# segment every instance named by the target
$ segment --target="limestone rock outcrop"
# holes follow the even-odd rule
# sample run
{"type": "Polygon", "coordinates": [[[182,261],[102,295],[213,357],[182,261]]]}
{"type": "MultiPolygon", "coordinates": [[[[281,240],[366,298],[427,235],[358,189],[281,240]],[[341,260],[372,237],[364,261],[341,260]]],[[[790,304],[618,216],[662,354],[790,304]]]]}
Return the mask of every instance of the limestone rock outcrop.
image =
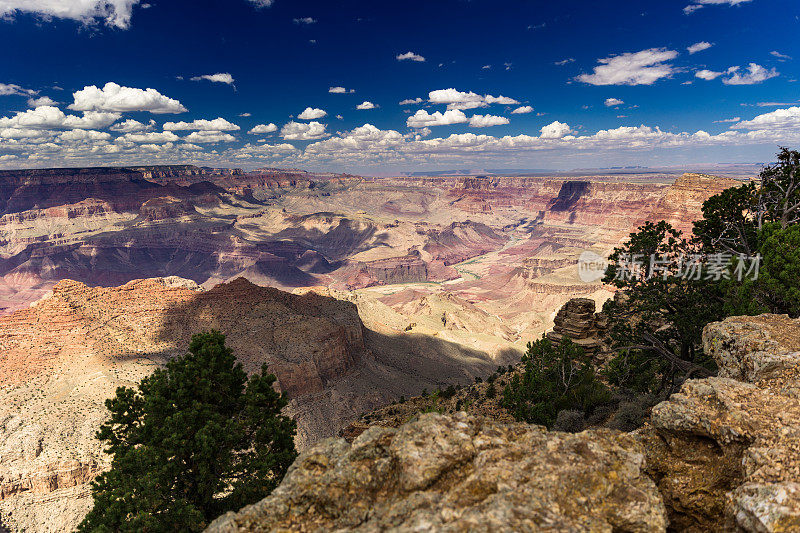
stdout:
{"type": "Polygon", "coordinates": [[[299,456],[285,478],[273,495],[236,513],[231,512],[215,520],[206,531],[215,533],[285,531],[598,531],[641,532],[666,530],[666,512],[653,482],[643,472],[643,451],[632,437],[605,429],[575,434],[549,432],[538,426],[502,423],[460,413],[453,415],[427,414],[398,428],[371,427],[349,444],[343,439],[327,439],[299,456]]]}
{"type": "Polygon", "coordinates": [[[554,318],[554,325],[553,330],[547,333],[547,337],[555,344],[560,344],[564,338],[568,338],[575,344],[581,347],[587,355],[594,356],[601,350],[603,345],[602,336],[607,326],[607,317],[601,313],[595,313],[596,303],[590,298],[573,298],[563,305],[554,318]]]}
{"type": "Polygon", "coordinates": [[[705,351],[713,356],[719,366],[719,377],[688,381],[670,400],[654,407],[649,424],[639,431],[647,453],[648,470],[657,483],[669,510],[672,527],[682,531],[715,531],[784,532],[800,530],[800,321],[782,315],[762,315],[757,317],[733,317],[706,326],[703,335],[705,351]]]}

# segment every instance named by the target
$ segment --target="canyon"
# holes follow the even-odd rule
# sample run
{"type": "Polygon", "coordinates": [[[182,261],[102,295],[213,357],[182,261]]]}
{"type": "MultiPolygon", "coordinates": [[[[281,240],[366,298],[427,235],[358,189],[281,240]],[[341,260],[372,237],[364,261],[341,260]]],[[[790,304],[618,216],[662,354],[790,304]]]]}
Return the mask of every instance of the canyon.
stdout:
{"type": "MultiPolygon", "coordinates": [[[[149,167],[0,171],[0,522],[13,530],[58,531],[75,526],[91,504],[88,482],[109,464],[93,434],[105,416],[104,400],[120,385],[130,386],[185,349],[192,333],[213,328],[222,331],[247,372],[266,362],[291,400],[286,412],[298,420],[297,446],[304,451],[367,412],[399,398],[487,375],[500,365],[517,362],[526,344],[552,327],[556,312],[569,298],[584,297],[586,310],[614,294],[598,280],[580,279],[576,262],[583,251],[605,256],[644,221],[665,219],[685,232],[698,217],[703,200],[740,181],[696,174],[652,177],[484,177],[376,178],[275,169],[248,172],[187,166],[149,167]]],[[[616,437],[607,437],[609,458],[621,454],[616,437]]],[[[472,434],[496,431],[479,423],[467,422],[472,434]]],[[[534,431],[526,439],[550,441],[534,431]]]]}

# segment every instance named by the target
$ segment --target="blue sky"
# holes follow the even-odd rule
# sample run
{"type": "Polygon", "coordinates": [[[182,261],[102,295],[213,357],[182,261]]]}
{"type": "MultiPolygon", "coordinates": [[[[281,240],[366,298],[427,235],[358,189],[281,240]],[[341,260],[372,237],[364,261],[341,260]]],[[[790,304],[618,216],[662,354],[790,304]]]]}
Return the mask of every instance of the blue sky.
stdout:
{"type": "Polygon", "coordinates": [[[626,165],[651,166],[770,160],[778,145],[800,146],[799,44],[800,4],[794,0],[568,1],[452,0],[391,2],[268,0],[185,1],[181,0],[0,0],[0,62],[0,168],[157,163],[192,163],[249,168],[275,166],[387,174],[425,169],[468,168],[569,168],[626,165]]]}

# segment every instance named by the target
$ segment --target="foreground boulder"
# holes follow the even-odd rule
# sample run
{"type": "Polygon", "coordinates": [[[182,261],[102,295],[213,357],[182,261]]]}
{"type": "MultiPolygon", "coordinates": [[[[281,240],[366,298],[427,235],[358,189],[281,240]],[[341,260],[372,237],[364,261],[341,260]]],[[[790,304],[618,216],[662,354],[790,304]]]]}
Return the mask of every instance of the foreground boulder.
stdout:
{"type": "Polygon", "coordinates": [[[734,317],[706,326],[703,336],[705,351],[713,356],[719,366],[719,377],[688,381],[677,395],[653,408],[650,424],[640,431],[647,455],[648,471],[656,481],[670,513],[671,526],[681,531],[713,531],[742,530],[754,532],[800,531],[800,320],[792,320],[784,315],[764,315],[757,317],[734,317]]]}
{"type": "Polygon", "coordinates": [[[394,531],[598,531],[641,532],[666,530],[666,511],[654,484],[643,472],[643,451],[633,437],[606,429],[576,434],[548,432],[540,426],[502,423],[461,413],[453,415],[427,414],[397,429],[373,426],[349,444],[343,439],[327,439],[305,452],[296,460],[280,486],[271,496],[236,513],[227,513],[213,522],[207,531],[218,533],[240,531],[321,531],[325,530],[394,531]]]}

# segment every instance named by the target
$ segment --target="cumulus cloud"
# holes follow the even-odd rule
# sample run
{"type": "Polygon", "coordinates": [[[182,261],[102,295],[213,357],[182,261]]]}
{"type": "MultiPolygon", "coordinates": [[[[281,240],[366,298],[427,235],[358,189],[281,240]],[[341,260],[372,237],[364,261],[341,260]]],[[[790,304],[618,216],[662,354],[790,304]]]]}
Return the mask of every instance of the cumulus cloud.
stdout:
{"type": "Polygon", "coordinates": [[[469,126],[474,127],[487,127],[492,126],[509,124],[509,119],[505,117],[492,115],[478,115],[476,114],[471,117],[469,121],[469,126]]]}
{"type": "Polygon", "coordinates": [[[399,62],[400,61],[408,60],[416,62],[424,62],[425,58],[418,54],[417,54],[410,51],[405,53],[397,55],[396,58],[399,62]]]}
{"type": "Polygon", "coordinates": [[[75,129],[67,131],[61,133],[58,137],[60,140],[70,142],[83,142],[106,141],[112,138],[108,132],[102,132],[94,130],[75,129]]]}
{"type": "Polygon", "coordinates": [[[217,83],[222,83],[230,85],[234,84],[234,79],[230,73],[217,73],[215,74],[211,74],[196,76],[189,79],[192,81],[200,81],[205,80],[217,83]]]}
{"type": "Polygon", "coordinates": [[[204,131],[236,131],[241,128],[237,125],[232,123],[221,117],[212,120],[200,119],[189,122],[182,121],[180,122],[166,122],[163,126],[163,130],[168,131],[193,130],[204,131]]]}
{"type": "Polygon", "coordinates": [[[610,107],[617,106],[625,103],[624,102],[624,101],[620,99],[614,98],[607,98],[604,102],[605,106],[610,107]]]}
{"type": "Polygon", "coordinates": [[[744,3],[750,2],[752,0],[695,0],[694,3],[688,5],[684,7],[683,12],[688,15],[708,5],[731,5],[729,6],[738,5],[744,3]]]}
{"type": "Polygon", "coordinates": [[[318,108],[314,108],[308,107],[298,115],[298,119],[305,120],[312,120],[321,118],[327,115],[327,112],[318,108]]]}
{"type": "Polygon", "coordinates": [[[118,113],[111,113],[91,111],[84,112],[82,118],[75,115],[67,115],[57,107],[51,106],[41,106],[23,112],[19,112],[11,117],[0,118],[0,127],[5,127],[29,129],[95,129],[108,127],[122,116],[118,113]]]}
{"type": "Polygon", "coordinates": [[[268,124],[259,124],[253,127],[248,133],[253,134],[264,134],[271,133],[277,131],[277,127],[273,122],[268,124]]]}
{"type": "Polygon", "coordinates": [[[341,94],[352,93],[356,91],[352,89],[349,90],[344,87],[338,86],[332,87],[334,86],[330,87],[329,88],[328,92],[334,94],[341,94]]]}
{"type": "Polygon", "coordinates": [[[510,113],[514,114],[525,114],[530,113],[534,111],[533,107],[529,105],[524,105],[526,106],[521,106],[516,108],[510,113]]]}
{"type": "Polygon", "coordinates": [[[428,101],[434,104],[446,104],[449,110],[464,110],[485,107],[492,104],[513,105],[519,104],[518,101],[508,97],[502,96],[495,97],[491,95],[480,95],[471,91],[467,92],[459,91],[454,88],[436,90],[430,91],[428,101]]]}
{"type": "Polygon", "coordinates": [[[42,106],[53,106],[58,103],[48,96],[42,96],[35,98],[28,98],[27,103],[28,107],[34,108],[42,106]]]}
{"type": "Polygon", "coordinates": [[[315,121],[307,123],[299,123],[294,121],[290,121],[281,128],[281,136],[286,140],[311,140],[320,139],[328,136],[325,125],[315,121]]]}
{"type": "Polygon", "coordinates": [[[197,143],[204,144],[208,143],[229,142],[235,141],[237,139],[232,135],[221,131],[206,130],[194,131],[183,139],[190,143],[197,143]]]}
{"type": "Polygon", "coordinates": [[[10,84],[0,83],[0,96],[13,95],[31,96],[35,95],[37,91],[26,89],[18,85],[14,84],[10,84]]]}
{"type": "Polygon", "coordinates": [[[749,63],[746,71],[742,72],[739,66],[729,68],[726,73],[732,75],[722,80],[725,85],[750,85],[760,83],[764,81],[778,76],[779,74],[775,68],[767,69],[762,66],[755,63],[749,63]]]}
{"type": "Polygon", "coordinates": [[[75,20],[86,24],[100,22],[110,26],[125,29],[129,27],[133,8],[140,0],[0,0],[0,16],[13,16],[19,12],[31,13],[38,16],[48,18],[61,18],[75,20]]]}
{"type": "Polygon", "coordinates": [[[74,103],[67,108],[78,111],[98,111],[123,112],[148,111],[155,114],[176,113],[186,112],[187,110],[179,101],[163,95],[153,88],[141,89],[121,86],[113,82],[107,82],[102,90],[93,85],[73,93],[74,103]]]}
{"type": "Polygon", "coordinates": [[[705,80],[709,81],[717,78],[723,74],[723,72],[712,71],[707,69],[705,69],[695,72],[695,77],[705,80]]]}
{"type": "Polygon", "coordinates": [[[541,133],[540,137],[543,139],[560,139],[574,132],[569,125],[558,121],[555,121],[541,128],[541,133]]]}
{"type": "Polygon", "coordinates": [[[368,110],[375,109],[377,106],[373,103],[369,101],[365,101],[355,107],[358,110],[368,110]]]}
{"type": "Polygon", "coordinates": [[[800,127],[800,107],[794,106],[784,109],[780,109],[767,113],[759,115],[750,120],[741,121],[731,126],[731,129],[782,131],[789,130],[797,131],[800,127]]]}
{"type": "Polygon", "coordinates": [[[593,85],[650,85],[660,79],[669,77],[675,72],[675,68],[667,62],[674,59],[678,56],[678,52],[664,48],[652,48],[633,53],[625,53],[600,59],[592,74],[582,74],[575,78],[579,81],[593,85]]]}
{"type": "Polygon", "coordinates": [[[180,138],[175,134],[171,132],[146,132],[142,133],[127,133],[117,138],[115,142],[121,142],[157,144],[178,141],[180,138]]]}
{"type": "Polygon", "coordinates": [[[456,109],[450,109],[442,113],[438,111],[430,114],[425,110],[418,110],[414,115],[407,117],[407,126],[413,128],[421,128],[435,126],[448,125],[462,123],[469,121],[463,111],[456,109]]]}
{"type": "Polygon", "coordinates": [[[122,133],[130,133],[150,131],[155,127],[155,121],[151,119],[148,125],[133,119],[128,119],[110,127],[111,130],[122,133]]]}
{"type": "Polygon", "coordinates": [[[424,101],[423,99],[418,97],[419,98],[411,99],[406,99],[399,102],[399,105],[410,105],[422,103],[424,101]]]}
{"type": "Polygon", "coordinates": [[[686,49],[690,54],[694,54],[698,52],[703,51],[712,47],[714,45],[711,43],[703,41],[691,45],[686,49]]]}

